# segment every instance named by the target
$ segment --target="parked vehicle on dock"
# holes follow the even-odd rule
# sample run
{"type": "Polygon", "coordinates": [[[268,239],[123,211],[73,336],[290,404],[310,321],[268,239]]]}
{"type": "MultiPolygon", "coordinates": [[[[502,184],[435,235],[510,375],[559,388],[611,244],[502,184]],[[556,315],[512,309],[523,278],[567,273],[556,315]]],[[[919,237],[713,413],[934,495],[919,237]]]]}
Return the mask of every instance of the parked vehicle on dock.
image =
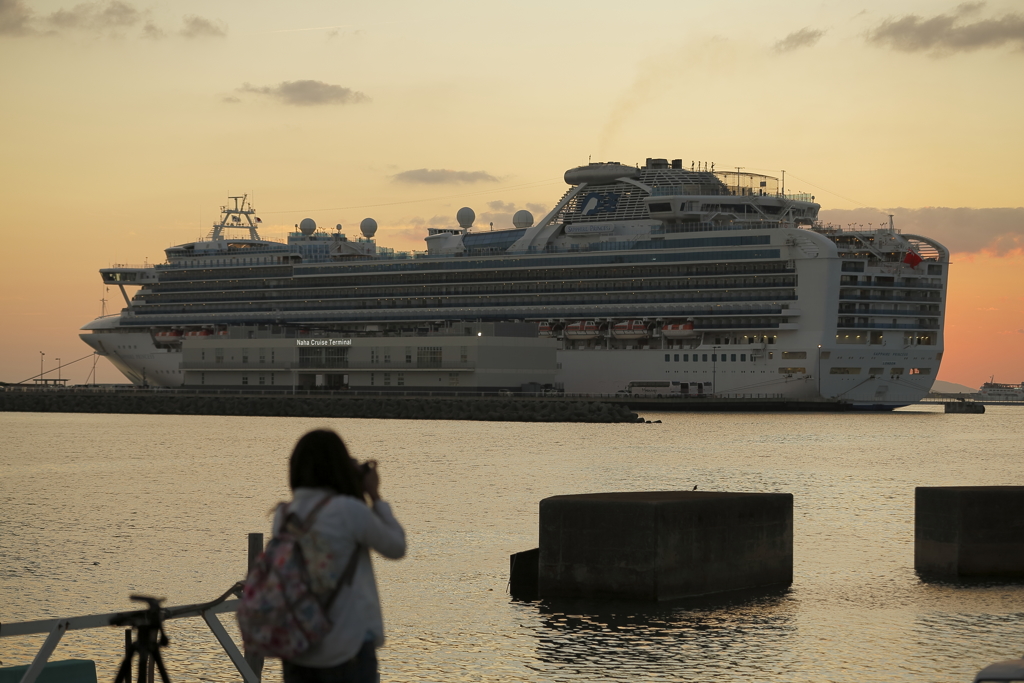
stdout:
{"type": "Polygon", "coordinates": [[[678,397],[682,396],[682,384],[680,381],[662,380],[646,380],[644,381],[633,381],[628,384],[625,391],[629,395],[635,397],[652,397],[657,398],[678,397]]]}

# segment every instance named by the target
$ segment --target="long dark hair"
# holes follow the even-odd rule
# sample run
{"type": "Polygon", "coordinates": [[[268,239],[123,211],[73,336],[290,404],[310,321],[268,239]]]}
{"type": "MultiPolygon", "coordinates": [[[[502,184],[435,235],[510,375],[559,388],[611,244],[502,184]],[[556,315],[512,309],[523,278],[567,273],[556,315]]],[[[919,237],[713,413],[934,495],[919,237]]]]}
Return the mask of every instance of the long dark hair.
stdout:
{"type": "Polygon", "coordinates": [[[356,463],[350,456],[344,443],[338,434],[330,430],[316,430],[308,433],[299,439],[292,453],[289,464],[289,483],[292,490],[302,487],[319,488],[329,488],[339,494],[363,499],[363,491],[356,463]]]}

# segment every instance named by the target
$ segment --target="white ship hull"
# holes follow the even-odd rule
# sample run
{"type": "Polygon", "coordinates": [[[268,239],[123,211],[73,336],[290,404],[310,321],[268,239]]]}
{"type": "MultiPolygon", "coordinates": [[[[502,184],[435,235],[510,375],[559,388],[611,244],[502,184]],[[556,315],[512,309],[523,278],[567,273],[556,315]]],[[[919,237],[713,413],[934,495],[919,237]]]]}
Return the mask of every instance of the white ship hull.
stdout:
{"type": "Polygon", "coordinates": [[[763,358],[751,360],[747,347],[740,346],[723,348],[699,347],[691,351],[635,350],[607,350],[603,349],[560,351],[557,355],[560,369],[556,377],[566,393],[604,395],[623,391],[632,381],[663,380],[704,384],[706,393],[725,398],[775,398],[808,401],[823,399],[839,400],[863,408],[889,409],[915,403],[928,395],[934,380],[934,375],[907,374],[909,369],[935,365],[935,350],[866,351],[853,359],[843,358],[817,360],[819,349],[815,345],[806,349],[805,372],[787,372],[794,362],[763,358]],[[748,361],[710,362],[712,354],[720,358],[747,355],[748,361]],[[683,361],[684,354],[690,358],[708,356],[708,361],[683,361]],[[833,368],[843,368],[843,374],[831,374],[833,368]],[[851,375],[850,368],[859,369],[859,373],[851,375]],[[902,374],[891,374],[891,370],[901,370],[902,374]]]}
{"type": "Polygon", "coordinates": [[[120,316],[114,315],[99,318],[82,328],[88,333],[80,334],[80,338],[100,355],[106,358],[135,385],[172,388],[182,386],[184,374],[181,368],[181,356],[180,349],[158,347],[149,328],[128,328],[120,326],[120,316]]]}
{"type": "MultiPolygon", "coordinates": [[[[819,349],[815,343],[802,350],[788,344],[789,354],[806,354],[805,360],[782,360],[776,352],[760,345],[704,346],[682,349],[596,349],[558,350],[556,382],[569,394],[612,395],[624,390],[631,382],[642,380],[664,380],[705,384],[707,393],[726,398],[774,398],[807,401],[822,399],[840,400],[862,408],[887,409],[915,403],[929,394],[935,375],[910,374],[908,370],[936,365],[934,348],[889,350],[885,348],[831,354],[825,359],[818,359],[819,349]],[[831,372],[841,367],[842,375],[831,372]],[[800,367],[804,372],[788,371],[800,367]]],[[[172,388],[184,385],[180,351],[157,347],[149,330],[127,329],[117,327],[117,315],[95,320],[90,331],[80,338],[113,363],[133,384],[172,388]]]]}

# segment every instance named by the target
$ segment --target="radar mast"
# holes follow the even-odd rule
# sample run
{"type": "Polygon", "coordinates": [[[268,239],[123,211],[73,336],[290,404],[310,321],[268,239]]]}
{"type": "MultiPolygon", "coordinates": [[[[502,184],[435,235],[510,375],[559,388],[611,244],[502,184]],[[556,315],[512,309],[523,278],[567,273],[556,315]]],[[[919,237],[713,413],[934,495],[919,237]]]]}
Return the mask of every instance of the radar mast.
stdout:
{"type": "Polygon", "coordinates": [[[255,211],[247,200],[247,194],[240,196],[232,196],[228,198],[234,201],[234,206],[220,206],[221,218],[219,222],[213,224],[213,228],[206,239],[213,241],[224,239],[223,233],[224,229],[247,229],[251,240],[256,241],[260,240],[257,230],[257,224],[262,221],[255,215],[255,211]]]}

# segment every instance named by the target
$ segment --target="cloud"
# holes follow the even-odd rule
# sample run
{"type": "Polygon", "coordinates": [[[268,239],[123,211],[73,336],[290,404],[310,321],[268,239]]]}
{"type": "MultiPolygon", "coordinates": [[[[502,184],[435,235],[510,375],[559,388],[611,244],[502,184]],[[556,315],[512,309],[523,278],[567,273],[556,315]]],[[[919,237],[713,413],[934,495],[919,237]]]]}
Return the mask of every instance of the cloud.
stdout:
{"type": "Polygon", "coordinates": [[[117,0],[110,0],[105,3],[97,2],[77,4],[69,9],[61,8],[46,17],[45,22],[50,26],[57,29],[84,30],[98,32],[129,28],[138,24],[143,20],[143,13],[130,4],[117,0]]]}
{"type": "Polygon", "coordinates": [[[813,47],[820,39],[825,34],[824,30],[813,29],[809,27],[805,27],[795,32],[791,33],[781,40],[775,43],[772,50],[778,53],[784,53],[803,48],[813,47]]]}
{"type": "Polygon", "coordinates": [[[500,179],[485,171],[458,171],[446,169],[432,169],[422,168],[402,172],[392,176],[393,180],[398,182],[420,184],[461,184],[483,182],[498,182],[500,179]]]}
{"type": "MultiPolygon", "coordinates": [[[[21,0],[0,0],[0,35],[27,35],[44,33],[51,36],[72,31],[82,31],[98,34],[119,35],[126,30],[141,26],[141,37],[147,39],[163,39],[168,33],[148,18],[151,13],[123,0],[98,0],[94,2],[82,2],[69,7],[60,8],[45,16],[38,16],[21,0]]],[[[226,25],[219,21],[213,21],[194,15],[183,16],[183,26],[177,34],[186,38],[221,37],[226,36],[226,25]]]]}
{"type": "Polygon", "coordinates": [[[179,33],[182,37],[191,38],[222,37],[227,36],[227,28],[221,20],[215,22],[196,15],[187,15],[183,17],[183,27],[179,33]]]}
{"type": "Polygon", "coordinates": [[[504,212],[508,213],[516,210],[514,203],[507,203],[500,200],[488,202],[488,206],[492,211],[499,212],[504,212]]]}
{"type": "Polygon", "coordinates": [[[327,41],[332,41],[337,38],[350,38],[348,37],[357,38],[362,37],[365,33],[363,29],[358,29],[350,31],[343,31],[341,27],[334,27],[329,29],[326,35],[327,41]]]}
{"type": "Polygon", "coordinates": [[[143,37],[155,40],[166,37],[166,33],[161,29],[148,20],[142,29],[143,37]]]}
{"type": "Polygon", "coordinates": [[[997,19],[983,19],[970,23],[962,23],[963,19],[979,10],[984,3],[976,2],[961,4],[950,13],[926,18],[913,14],[885,20],[867,35],[867,41],[903,52],[920,52],[929,51],[935,55],[945,55],[957,52],[964,52],[1016,43],[1019,48],[1024,48],[1024,16],[1012,13],[997,19]]]}
{"type": "Polygon", "coordinates": [[[314,80],[300,80],[296,81],[286,81],[274,86],[265,86],[259,87],[246,83],[237,91],[264,95],[277,99],[286,104],[301,106],[308,106],[338,104],[352,104],[369,101],[368,97],[363,93],[341,86],[314,80]]]}
{"type": "Polygon", "coordinates": [[[916,209],[894,208],[885,210],[870,208],[849,210],[835,209],[821,210],[820,219],[845,228],[851,222],[866,229],[888,224],[887,214],[894,214],[894,226],[903,232],[934,238],[955,253],[970,253],[985,252],[1000,256],[1024,250],[1024,208],[962,208],[929,207],[916,209]]]}
{"type": "MultiPolygon", "coordinates": [[[[637,113],[654,101],[662,97],[674,87],[681,85],[690,86],[706,78],[717,83],[734,80],[739,63],[744,62],[744,71],[750,71],[746,63],[760,64],[761,48],[753,48],[747,43],[714,35],[701,41],[679,41],[672,43],[673,47],[646,57],[637,64],[636,75],[632,82],[621,91],[611,107],[606,121],[598,138],[595,151],[598,157],[608,154],[613,140],[631,121],[637,113]]],[[[608,88],[618,87],[610,83],[608,88]]]]}
{"type": "MultiPolygon", "coordinates": [[[[482,226],[492,223],[498,229],[508,229],[514,227],[512,220],[514,215],[519,209],[516,204],[499,200],[488,202],[489,211],[482,212],[477,219],[477,225],[482,226]]],[[[544,205],[529,203],[525,207],[533,214],[535,222],[546,215],[547,211],[544,205]]]]}
{"type": "Polygon", "coordinates": [[[406,220],[401,221],[409,225],[418,227],[428,225],[434,226],[439,225],[446,226],[454,223],[454,219],[450,216],[435,215],[429,219],[425,219],[420,216],[415,216],[406,220]]]}
{"type": "Polygon", "coordinates": [[[33,13],[21,0],[0,0],[0,35],[19,36],[29,35],[35,32],[31,24],[33,13]]]}

